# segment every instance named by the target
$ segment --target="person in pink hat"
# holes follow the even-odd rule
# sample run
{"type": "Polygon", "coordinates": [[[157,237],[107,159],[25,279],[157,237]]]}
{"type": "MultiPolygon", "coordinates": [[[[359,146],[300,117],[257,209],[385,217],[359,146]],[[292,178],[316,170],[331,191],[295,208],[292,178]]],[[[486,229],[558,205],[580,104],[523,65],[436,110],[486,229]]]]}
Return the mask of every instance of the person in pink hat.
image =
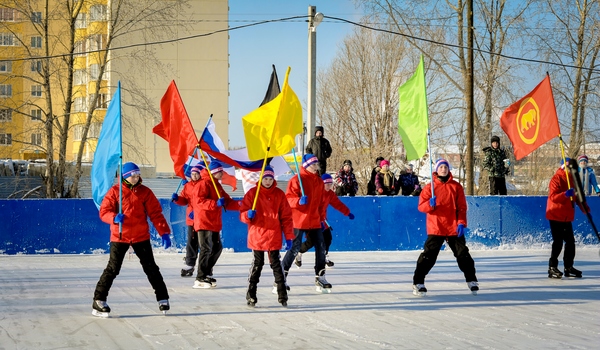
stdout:
{"type": "Polygon", "coordinates": [[[397,180],[394,173],[390,169],[390,162],[387,160],[383,160],[379,163],[381,168],[377,174],[375,178],[375,183],[376,191],[377,195],[381,195],[392,196],[398,194],[398,185],[397,180]]]}

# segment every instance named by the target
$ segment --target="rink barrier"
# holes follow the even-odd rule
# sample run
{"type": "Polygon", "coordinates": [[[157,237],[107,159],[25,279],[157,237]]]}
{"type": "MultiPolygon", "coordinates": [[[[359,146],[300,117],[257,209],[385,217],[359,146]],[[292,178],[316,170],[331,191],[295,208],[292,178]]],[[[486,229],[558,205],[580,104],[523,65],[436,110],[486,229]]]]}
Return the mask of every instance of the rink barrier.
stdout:
{"type": "MultiPolygon", "coordinates": [[[[2,223],[0,230],[0,254],[80,254],[103,253],[108,252],[109,226],[99,219],[98,210],[91,199],[29,199],[25,200],[0,200],[0,211],[2,223]]],[[[333,242],[330,251],[379,251],[420,250],[426,238],[425,215],[417,210],[418,197],[342,197],[341,199],[355,216],[355,220],[350,220],[330,207],[328,211],[328,222],[333,228],[333,242]]],[[[466,236],[470,249],[541,248],[548,247],[552,240],[545,212],[547,196],[468,196],[468,232],[466,236]]],[[[228,211],[223,213],[223,223],[222,240],[224,248],[237,252],[247,252],[247,226],[239,221],[239,212],[228,211]]],[[[175,205],[168,199],[160,199],[164,214],[172,228],[174,248],[183,249],[186,243],[185,207],[175,205]]],[[[598,244],[598,240],[584,215],[577,209],[573,225],[578,245],[598,244]]],[[[588,204],[592,209],[592,217],[600,219],[600,197],[591,197],[588,204]]],[[[152,226],[152,242],[155,247],[160,247],[161,240],[152,226]]]]}

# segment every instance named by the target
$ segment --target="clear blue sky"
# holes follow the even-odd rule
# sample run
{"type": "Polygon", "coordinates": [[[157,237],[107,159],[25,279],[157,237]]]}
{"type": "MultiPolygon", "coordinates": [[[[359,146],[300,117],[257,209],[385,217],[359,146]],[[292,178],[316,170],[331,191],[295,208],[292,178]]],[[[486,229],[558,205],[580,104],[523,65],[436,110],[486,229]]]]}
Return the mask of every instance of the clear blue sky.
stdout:
{"type": "MultiPolygon", "coordinates": [[[[287,67],[291,67],[289,84],[298,96],[303,106],[303,116],[306,121],[306,107],[308,60],[308,25],[305,18],[297,20],[271,23],[230,31],[229,50],[230,57],[229,84],[230,93],[229,102],[229,148],[244,146],[245,142],[241,121],[242,117],[258,107],[265,94],[274,63],[276,67],[280,84],[283,84],[287,67]]],[[[329,16],[342,18],[358,22],[362,16],[362,10],[357,8],[352,0],[313,0],[309,1],[289,0],[262,0],[258,1],[238,0],[229,0],[229,15],[230,27],[235,27],[256,21],[271,20],[302,15],[307,16],[309,5],[316,6],[317,11],[329,16]]],[[[335,22],[326,19],[317,27],[317,75],[320,68],[328,66],[336,53],[338,45],[354,29],[352,24],[335,22]]]]}

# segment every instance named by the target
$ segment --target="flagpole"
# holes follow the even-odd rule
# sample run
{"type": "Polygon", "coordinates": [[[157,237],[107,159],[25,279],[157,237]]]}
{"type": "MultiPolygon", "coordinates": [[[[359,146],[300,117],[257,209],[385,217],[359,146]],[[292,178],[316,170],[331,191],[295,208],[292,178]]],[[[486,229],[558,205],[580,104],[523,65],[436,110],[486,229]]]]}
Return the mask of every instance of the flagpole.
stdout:
{"type": "MultiPolygon", "coordinates": [[[[119,127],[119,176],[118,180],[119,188],[119,214],[122,214],[122,156],[122,126],[121,93],[121,84],[119,79],[118,83],[119,99],[118,103],[119,127]]],[[[119,239],[122,240],[122,222],[119,222],[119,239]]]]}
{"type": "MultiPolygon", "coordinates": [[[[568,165],[566,161],[565,151],[564,148],[564,144],[560,130],[560,125],[557,119],[557,124],[559,132],[558,136],[562,159],[563,160],[564,168],[566,175],[566,179],[569,190],[571,187],[569,177],[568,165]]],[[[552,100],[552,104],[556,109],[551,84],[549,73],[550,72],[546,72],[550,87],[550,93],[552,100]]],[[[573,201],[573,197],[568,197],[570,198],[572,202],[573,201]]]]}
{"type": "MultiPolygon", "coordinates": [[[[221,196],[216,185],[215,179],[214,178],[209,168],[209,166],[203,151],[200,149],[200,153],[212,183],[217,194],[218,199],[221,199],[221,196]]],[[[213,114],[211,114],[208,121],[206,126],[202,134],[200,139],[198,141],[197,148],[200,148],[200,141],[201,141],[213,116],[213,114]]],[[[225,207],[222,208],[226,211],[225,207]]]]}
{"type": "Polygon", "coordinates": [[[302,196],[305,196],[302,181],[300,174],[300,169],[298,165],[295,149],[293,147],[292,151],[297,173],[296,173],[298,178],[302,196]]]}
{"type": "MultiPolygon", "coordinates": [[[[194,157],[195,157],[198,150],[198,147],[195,147],[191,158],[190,159],[187,164],[188,167],[190,167],[190,165],[194,157]]],[[[178,193],[181,186],[184,180],[185,179],[181,179],[175,192],[176,193],[178,193]]],[[[184,175],[185,177],[185,174],[184,175]]]]}
{"type": "Polygon", "coordinates": [[[421,55],[420,59],[420,63],[423,62],[423,79],[424,83],[423,86],[424,88],[425,104],[427,119],[427,141],[429,153],[430,165],[431,190],[432,199],[435,195],[434,194],[434,190],[433,167],[433,162],[431,145],[430,140],[430,130],[428,114],[428,106],[426,89],[425,76],[424,62],[423,55],[421,55]]]}

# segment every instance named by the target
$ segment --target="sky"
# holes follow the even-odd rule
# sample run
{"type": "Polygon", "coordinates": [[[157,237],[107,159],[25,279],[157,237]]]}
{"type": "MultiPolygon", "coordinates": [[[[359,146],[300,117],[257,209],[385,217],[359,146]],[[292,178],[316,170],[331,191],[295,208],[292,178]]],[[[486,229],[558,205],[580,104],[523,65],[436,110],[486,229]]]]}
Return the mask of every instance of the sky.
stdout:
{"type": "MultiPolygon", "coordinates": [[[[308,66],[308,25],[305,18],[282,22],[276,22],[230,31],[229,50],[230,57],[229,84],[230,95],[229,100],[229,149],[245,146],[245,142],[241,120],[243,116],[257,108],[263,99],[269,82],[273,63],[276,67],[280,85],[283,84],[287,67],[292,67],[288,83],[301,101],[303,108],[303,116],[306,121],[307,78],[308,66]]],[[[316,10],[327,16],[338,17],[357,22],[362,16],[362,10],[357,8],[352,0],[314,0],[310,1],[286,0],[262,0],[258,1],[236,0],[229,0],[229,26],[234,27],[244,25],[257,21],[271,20],[289,17],[307,15],[309,6],[316,6],[316,10]]],[[[326,18],[317,28],[317,75],[321,69],[329,66],[337,51],[338,46],[354,29],[351,24],[335,22],[326,18]]]]}

